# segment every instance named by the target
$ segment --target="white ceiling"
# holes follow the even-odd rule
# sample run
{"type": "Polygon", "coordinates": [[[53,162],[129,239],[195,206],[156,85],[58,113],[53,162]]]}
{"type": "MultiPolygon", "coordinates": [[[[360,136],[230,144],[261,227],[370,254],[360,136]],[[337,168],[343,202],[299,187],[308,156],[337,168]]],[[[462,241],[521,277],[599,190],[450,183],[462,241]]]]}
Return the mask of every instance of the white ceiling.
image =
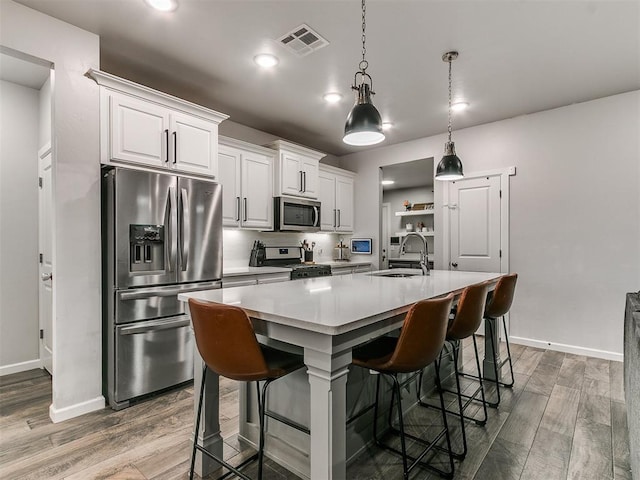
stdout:
{"type": "MultiPolygon", "coordinates": [[[[453,130],[630,91],[640,89],[640,1],[502,1],[368,0],[367,5],[367,58],[376,96],[373,101],[384,119],[395,123],[382,146],[446,132],[447,117],[447,66],[440,58],[445,51],[458,50],[461,56],[453,63],[454,99],[470,101],[470,109],[454,118],[453,130]]],[[[101,69],[230,114],[232,120],[338,156],[362,149],[342,144],[344,122],[353,102],[350,86],[361,57],[361,3],[356,0],[254,0],[180,0],[177,11],[165,14],[150,9],[143,0],[17,0],[21,3],[101,36],[101,69]],[[285,50],[275,40],[304,22],[330,42],[328,46],[301,58],[285,50]],[[280,57],[280,64],[269,72],[258,69],[252,61],[255,54],[268,51],[280,57]],[[325,105],[321,96],[329,90],[343,93],[343,101],[336,105],[325,105]]]]}

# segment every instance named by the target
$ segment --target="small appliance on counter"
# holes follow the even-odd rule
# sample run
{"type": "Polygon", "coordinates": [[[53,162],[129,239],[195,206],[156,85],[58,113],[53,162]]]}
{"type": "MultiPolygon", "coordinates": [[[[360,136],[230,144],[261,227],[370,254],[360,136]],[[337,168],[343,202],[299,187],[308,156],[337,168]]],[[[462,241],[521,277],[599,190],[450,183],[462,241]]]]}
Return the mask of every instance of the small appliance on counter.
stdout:
{"type": "Polygon", "coordinates": [[[303,247],[295,246],[266,246],[263,242],[255,241],[251,252],[249,266],[255,267],[268,266],[291,268],[291,280],[324,276],[331,276],[331,268],[329,265],[313,264],[303,264],[303,247]]]}
{"type": "Polygon", "coordinates": [[[350,247],[344,243],[342,239],[341,239],[334,249],[334,253],[333,260],[336,261],[350,261],[350,247]]]}

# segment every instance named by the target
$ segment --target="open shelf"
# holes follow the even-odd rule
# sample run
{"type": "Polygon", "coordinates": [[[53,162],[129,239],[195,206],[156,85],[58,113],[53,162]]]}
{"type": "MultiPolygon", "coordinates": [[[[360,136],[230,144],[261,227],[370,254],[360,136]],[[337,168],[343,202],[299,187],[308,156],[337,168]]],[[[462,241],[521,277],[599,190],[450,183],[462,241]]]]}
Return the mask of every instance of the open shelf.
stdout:
{"type": "Polygon", "coordinates": [[[395,216],[401,216],[399,217],[408,216],[429,215],[433,215],[434,213],[434,209],[426,209],[422,210],[417,210],[403,211],[395,212],[395,216]]]}
{"type": "MultiPolygon", "coordinates": [[[[433,237],[434,235],[434,231],[429,231],[431,232],[416,232],[414,233],[419,233],[426,237],[433,237]]],[[[393,235],[396,236],[404,236],[408,234],[409,233],[413,233],[415,232],[400,231],[402,232],[397,232],[393,235]]]]}

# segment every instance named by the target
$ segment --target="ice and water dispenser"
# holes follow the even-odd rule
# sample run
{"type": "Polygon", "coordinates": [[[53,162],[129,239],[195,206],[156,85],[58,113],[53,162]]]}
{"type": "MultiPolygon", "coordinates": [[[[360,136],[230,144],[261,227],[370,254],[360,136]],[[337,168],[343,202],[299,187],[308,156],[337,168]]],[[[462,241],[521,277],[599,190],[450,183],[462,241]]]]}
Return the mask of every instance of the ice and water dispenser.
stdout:
{"type": "Polygon", "coordinates": [[[130,227],[129,237],[130,247],[130,272],[143,272],[165,270],[164,261],[165,257],[164,252],[165,242],[163,225],[135,225],[133,223],[130,227]]]}

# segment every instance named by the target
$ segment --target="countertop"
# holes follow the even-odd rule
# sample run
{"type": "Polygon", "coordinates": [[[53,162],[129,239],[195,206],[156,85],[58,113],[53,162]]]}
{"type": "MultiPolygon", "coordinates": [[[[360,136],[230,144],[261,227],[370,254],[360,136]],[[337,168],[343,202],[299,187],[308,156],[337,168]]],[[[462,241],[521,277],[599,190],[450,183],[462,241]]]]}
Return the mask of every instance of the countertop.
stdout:
{"type": "MultiPolygon", "coordinates": [[[[318,277],[296,281],[193,292],[178,295],[179,300],[186,301],[191,298],[225,304],[242,306],[250,316],[278,324],[302,328],[309,331],[333,335],[345,333],[371,324],[382,319],[405,313],[413,303],[423,299],[460,291],[468,285],[500,277],[501,273],[491,273],[433,270],[429,276],[418,275],[404,278],[384,277],[366,273],[355,275],[318,277]]],[[[394,274],[405,270],[415,274],[413,269],[393,269],[394,274]]]]}

